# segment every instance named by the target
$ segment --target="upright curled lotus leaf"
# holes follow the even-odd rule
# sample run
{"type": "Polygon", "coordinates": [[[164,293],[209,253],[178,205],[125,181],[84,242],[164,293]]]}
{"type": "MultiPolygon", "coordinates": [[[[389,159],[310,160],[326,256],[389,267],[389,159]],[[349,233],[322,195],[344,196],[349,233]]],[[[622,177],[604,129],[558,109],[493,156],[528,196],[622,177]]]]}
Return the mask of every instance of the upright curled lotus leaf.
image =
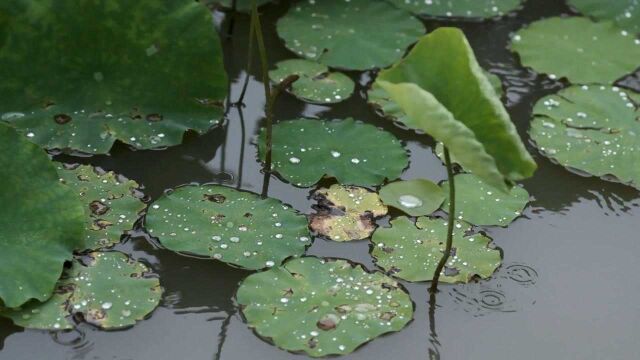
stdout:
{"type": "Polygon", "coordinates": [[[27,328],[50,330],[70,329],[75,326],[70,317],[80,314],[83,320],[102,329],[120,329],[134,325],[137,321],[142,320],[158,306],[163,292],[158,279],[152,276],[148,267],[131,259],[124,254],[117,252],[95,252],[74,261],[71,268],[66,271],[58,282],[54,295],[45,302],[31,302],[19,309],[3,310],[0,315],[11,318],[15,324],[27,328]]]}
{"type": "Polygon", "coordinates": [[[261,199],[258,195],[217,185],[192,185],[178,188],[159,199],[151,206],[146,217],[146,227],[151,235],[158,237],[163,246],[173,251],[212,258],[240,268],[256,270],[281,264],[288,257],[302,255],[311,243],[306,217],[279,201],[271,198],[261,199]]]}
{"type": "Polygon", "coordinates": [[[318,233],[339,242],[365,239],[371,235],[375,229],[375,218],[386,215],[388,209],[381,201],[377,194],[365,188],[335,184],[328,189],[322,188],[315,192],[314,197],[318,200],[317,213],[310,215],[310,228],[318,233]]]}
{"type": "Polygon", "coordinates": [[[640,33],[640,2],[637,0],[621,0],[613,1],[589,0],[569,0],[568,3],[578,11],[587,16],[593,17],[594,19],[606,21],[614,21],[619,27],[635,33],[640,33]]]}
{"type": "MultiPolygon", "coordinates": [[[[506,194],[497,189],[490,186],[472,174],[461,174],[455,176],[456,194],[456,211],[455,218],[459,219],[478,226],[501,226],[505,227],[518,217],[521,216],[524,209],[529,201],[529,194],[523,187],[515,186],[506,194]]],[[[449,190],[449,182],[443,182],[442,189],[444,194],[448,194],[449,190]]],[[[449,209],[449,200],[447,195],[443,209],[449,209]]]]}
{"type": "MultiPolygon", "coordinates": [[[[279,173],[282,178],[299,187],[309,187],[321,180],[325,176],[334,177],[342,184],[368,186],[381,184],[385,179],[397,179],[408,165],[408,156],[400,141],[390,133],[352,119],[329,121],[309,119],[300,119],[278,123],[273,126],[273,170],[279,173]]],[[[266,132],[263,128],[259,140],[260,159],[265,160],[266,132]]]]}
{"type": "Polygon", "coordinates": [[[354,90],[355,86],[354,82],[346,75],[338,72],[330,72],[326,65],[317,63],[312,61],[297,59],[293,59],[280,62],[276,64],[277,69],[269,72],[270,79],[276,83],[280,83],[288,77],[292,75],[298,75],[299,79],[294,82],[291,86],[291,93],[302,100],[314,103],[324,104],[337,103],[347,99],[351,96],[354,90]]]}
{"type": "Polygon", "coordinates": [[[424,179],[416,179],[412,180],[394,182],[382,187],[379,193],[382,200],[386,205],[399,209],[412,216],[416,216],[429,215],[438,209],[445,199],[445,194],[439,186],[430,180],[424,179]]]}
{"type": "Polygon", "coordinates": [[[189,130],[204,134],[224,116],[222,103],[227,93],[227,77],[223,66],[221,45],[212,23],[212,15],[204,5],[195,1],[149,0],[110,2],[87,0],[60,0],[43,2],[35,0],[4,0],[0,5],[0,12],[8,21],[0,23],[0,33],[5,34],[0,49],[0,119],[10,123],[32,141],[44,147],[99,154],[108,152],[116,139],[140,150],[181,144],[184,133],[189,130]]]}
{"type": "Polygon", "coordinates": [[[578,170],[595,176],[609,178],[613,177],[623,183],[640,188],[640,101],[640,95],[629,91],[624,91],[616,87],[596,85],[571,86],[557,94],[543,98],[534,107],[534,115],[529,132],[538,149],[545,155],[565,167],[578,170]]]}
{"type": "Polygon", "coordinates": [[[357,0],[311,1],[306,0],[293,4],[287,14],[278,21],[277,28],[278,34],[284,41],[287,48],[304,58],[322,63],[331,67],[352,70],[363,70],[386,67],[403,56],[406,48],[415,42],[425,31],[423,24],[409,13],[383,1],[357,0]]]}
{"type": "Polygon", "coordinates": [[[519,55],[523,65],[532,68],[538,72],[548,74],[551,79],[565,77],[571,82],[577,84],[585,84],[594,83],[611,84],[637,69],[640,56],[640,40],[609,22],[596,23],[586,18],[577,17],[565,18],[556,17],[538,21],[517,32],[512,39],[511,49],[519,55]]]}
{"type": "Polygon", "coordinates": [[[400,119],[408,127],[425,132],[444,144],[463,167],[471,171],[489,184],[505,191],[515,181],[531,176],[536,168],[536,164],[526,150],[507,112],[489,81],[480,67],[470,46],[461,30],[447,27],[438,29],[422,38],[405,59],[379,74],[376,83],[385,90],[406,116],[400,119]]]}
{"type": "Polygon", "coordinates": [[[19,135],[7,125],[0,123],[0,202],[0,276],[0,304],[9,307],[18,307],[32,299],[43,301],[50,297],[63,270],[64,263],[72,258],[73,251],[84,247],[83,209],[80,201],[71,189],[59,182],[55,167],[44,151],[19,135]]]}
{"type": "Polygon", "coordinates": [[[413,304],[407,292],[394,280],[379,272],[368,273],[362,265],[350,263],[344,260],[328,260],[311,257],[289,260],[283,266],[249,276],[242,282],[237,294],[237,300],[249,325],[261,337],[273,342],[277,347],[294,352],[303,352],[314,357],[349,354],[364,344],[383,334],[401,330],[413,317],[413,304]]]}
{"type": "Polygon", "coordinates": [[[515,10],[521,6],[522,0],[431,0],[427,1],[423,0],[386,0],[398,7],[412,12],[419,15],[439,17],[450,17],[463,18],[482,19],[502,16],[515,10]]]}
{"type": "Polygon", "coordinates": [[[142,195],[138,189],[138,184],[134,181],[125,179],[112,172],[102,172],[90,166],[58,166],[58,173],[62,182],[74,190],[79,196],[85,207],[85,248],[93,250],[111,246],[119,242],[122,236],[132,229],[139,216],[138,215],[146,206],[141,200],[142,195]]]}
{"type": "MultiPolygon", "coordinates": [[[[447,221],[440,219],[432,219],[425,217],[418,218],[415,225],[406,217],[400,217],[391,221],[392,228],[379,228],[372,237],[373,247],[371,253],[375,260],[377,265],[396,277],[412,282],[431,281],[438,264],[444,252],[447,235],[447,221]]],[[[492,275],[501,263],[501,252],[491,246],[491,239],[481,234],[465,235],[470,229],[470,225],[460,222],[456,222],[453,237],[453,245],[451,254],[441,274],[439,281],[449,283],[470,282],[474,277],[488,278],[492,275]]]]}

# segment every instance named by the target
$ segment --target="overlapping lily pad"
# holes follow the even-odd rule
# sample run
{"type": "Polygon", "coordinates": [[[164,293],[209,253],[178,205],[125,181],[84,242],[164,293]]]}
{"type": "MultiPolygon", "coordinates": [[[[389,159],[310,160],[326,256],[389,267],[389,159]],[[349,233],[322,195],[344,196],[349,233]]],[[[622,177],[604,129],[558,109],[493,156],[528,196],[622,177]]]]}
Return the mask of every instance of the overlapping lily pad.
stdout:
{"type": "Polygon", "coordinates": [[[515,10],[521,6],[522,0],[424,0],[386,0],[398,7],[420,15],[443,17],[475,18],[480,19],[502,16],[510,12],[515,10]]]}
{"type": "Polygon", "coordinates": [[[181,144],[184,133],[190,129],[203,134],[219,122],[223,114],[222,104],[227,92],[227,77],[223,66],[221,45],[212,23],[212,15],[202,3],[192,1],[154,0],[125,1],[116,5],[93,1],[60,0],[45,2],[37,1],[7,0],[0,3],[0,11],[8,21],[1,23],[0,33],[6,34],[0,50],[0,118],[14,126],[32,141],[46,148],[66,149],[88,153],[107,153],[117,139],[140,150],[181,144]]]}
{"type": "MultiPolygon", "coordinates": [[[[273,170],[279,173],[282,178],[297,186],[304,187],[312,186],[325,176],[334,177],[342,184],[367,186],[380,184],[386,179],[396,179],[408,165],[408,156],[400,141],[393,135],[376,127],[350,119],[334,121],[307,119],[280,122],[273,127],[273,170]]],[[[263,128],[259,141],[260,158],[264,160],[266,135],[263,128]]]]}
{"type": "Polygon", "coordinates": [[[138,190],[138,184],[134,181],[125,179],[112,172],[99,172],[90,166],[59,166],[58,173],[62,182],[72,188],[79,196],[85,207],[85,248],[94,250],[110,246],[119,242],[124,233],[132,229],[138,218],[138,214],[147,206],[141,200],[142,195],[138,190]]]}
{"type": "Polygon", "coordinates": [[[399,209],[412,216],[416,216],[429,215],[438,209],[445,199],[445,194],[439,186],[430,180],[424,179],[411,180],[394,182],[382,187],[379,193],[382,200],[386,205],[399,209]]]}
{"type": "Polygon", "coordinates": [[[43,301],[49,298],[62,271],[64,262],[71,259],[73,250],[84,248],[83,231],[83,209],[80,201],[70,188],[60,183],[55,168],[44,151],[19,135],[7,125],[0,123],[0,223],[0,304],[10,307],[17,307],[32,299],[43,301]]]}
{"type": "Polygon", "coordinates": [[[385,67],[402,57],[406,48],[417,40],[425,31],[424,26],[409,13],[383,1],[359,0],[312,1],[305,0],[292,5],[289,11],[277,24],[277,32],[290,50],[302,57],[322,63],[335,68],[358,70],[385,67]]]}
{"type": "Polygon", "coordinates": [[[16,325],[28,328],[51,330],[71,329],[75,326],[70,316],[80,314],[84,321],[104,329],[119,329],[134,325],[137,321],[142,320],[158,306],[162,293],[159,280],[151,276],[150,271],[144,264],[132,260],[124,254],[117,252],[95,252],[74,261],[72,267],[65,272],[57,285],[53,297],[43,303],[33,301],[18,309],[1,311],[0,315],[11,318],[16,325]]]}
{"type": "Polygon", "coordinates": [[[315,192],[314,197],[318,200],[317,213],[310,215],[310,229],[335,241],[348,241],[365,239],[371,235],[375,229],[375,218],[383,216],[387,213],[388,209],[381,201],[377,194],[364,188],[336,184],[327,189],[323,188],[315,192]]]}
{"type": "Polygon", "coordinates": [[[146,227],[151,235],[158,237],[163,246],[172,251],[200,256],[209,257],[237,267],[254,270],[281,264],[286,257],[302,255],[311,243],[306,217],[275,199],[261,199],[258,195],[217,185],[192,185],[178,188],[162,197],[151,206],[146,217],[146,227]]]}
{"type": "Polygon", "coordinates": [[[556,94],[541,99],[534,108],[534,118],[531,124],[530,135],[541,152],[563,166],[601,177],[614,177],[619,181],[640,188],[640,111],[638,107],[640,95],[614,87],[596,85],[569,87],[556,94]]]}
{"type": "MultiPolygon", "coordinates": [[[[456,213],[455,218],[463,220],[475,225],[484,226],[489,226],[493,225],[502,226],[507,226],[514,220],[521,215],[529,200],[529,194],[525,189],[519,186],[515,186],[506,194],[499,190],[485,183],[474,175],[470,174],[460,174],[455,177],[456,199],[456,213]]],[[[449,208],[449,183],[445,182],[441,185],[444,193],[447,194],[443,208],[446,212],[449,208]]]]}
{"type": "Polygon", "coordinates": [[[613,21],[620,27],[636,33],[640,32],[640,2],[637,0],[620,0],[612,1],[590,0],[569,0],[569,4],[583,14],[592,17],[596,19],[605,21],[609,20],[613,21]]]}
{"type": "MultiPolygon", "coordinates": [[[[374,245],[371,254],[376,259],[376,264],[394,276],[409,281],[430,281],[433,277],[436,267],[444,253],[447,234],[447,222],[441,219],[432,219],[425,217],[418,218],[415,226],[407,217],[400,217],[391,221],[392,228],[380,228],[373,234],[372,241],[374,245]]],[[[468,282],[475,277],[489,278],[501,263],[500,251],[492,247],[490,238],[480,234],[465,235],[471,226],[461,222],[456,222],[454,230],[452,253],[440,277],[440,281],[449,283],[468,282]]]]}
{"type": "Polygon", "coordinates": [[[347,76],[338,72],[330,72],[326,65],[317,63],[312,61],[297,59],[292,59],[276,63],[277,69],[269,72],[270,79],[278,84],[289,76],[294,75],[301,77],[291,85],[291,93],[302,100],[314,103],[327,104],[340,102],[350,97],[354,91],[355,83],[347,76]]]}
{"type": "Polygon", "coordinates": [[[361,345],[383,334],[401,330],[413,317],[413,305],[409,296],[397,282],[379,272],[369,273],[360,265],[350,263],[344,260],[325,260],[311,257],[289,260],[283,266],[252,275],[243,281],[238,291],[237,300],[249,325],[258,335],[271,341],[280,348],[295,352],[304,352],[313,357],[348,354],[354,351],[361,345]]]}
{"type": "Polygon", "coordinates": [[[556,17],[538,21],[519,31],[514,35],[511,45],[512,50],[519,54],[522,64],[532,68],[538,72],[547,74],[553,79],[564,77],[568,78],[570,82],[577,84],[599,83],[610,84],[636,70],[639,66],[638,61],[640,57],[640,40],[627,32],[608,22],[596,23],[586,18],[577,17],[565,18],[556,17]]]}

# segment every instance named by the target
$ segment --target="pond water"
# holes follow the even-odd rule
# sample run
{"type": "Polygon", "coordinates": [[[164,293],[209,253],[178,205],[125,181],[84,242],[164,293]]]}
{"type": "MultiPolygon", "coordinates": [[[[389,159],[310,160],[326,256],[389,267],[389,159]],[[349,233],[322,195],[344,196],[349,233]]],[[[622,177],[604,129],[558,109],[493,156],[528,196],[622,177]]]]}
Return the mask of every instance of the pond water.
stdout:
{"type": "MultiPolygon", "coordinates": [[[[640,196],[634,188],[572,173],[539,155],[532,146],[527,146],[540,166],[535,176],[523,184],[535,199],[522,216],[507,228],[486,228],[487,232],[504,252],[504,264],[490,280],[464,285],[442,285],[430,322],[427,285],[404,283],[416,304],[415,318],[404,330],[375,340],[343,359],[514,359],[637,359],[637,342],[640,331],[640,278],[636,275],[640,241],[639,234],[640,196]]],[[[161,305],[150,318],[125,331],[105,332],[83,324],[74,332],[56,334],[17,328],[8,320],[0,319],[0,360],[67,359],[161,360],[166,359],[282,360],[306,357],[284,352],[256,337],[244,322],[234,300],[237,284],[251,272],[233,269],[219,262],[180,256],[161,248],[140,229],[116,248],[150,264],[160,276],[165,292],[161,305]]],[[[257,69],[251,75],[245,108],[230,108],[225,126],[200,137],[190,135],[181,146],[159,151],[134,151],[117,144],[110,156],[82,157],[58,156],[59,160],[92,164],[122,174],[144,185],[147,196],[156,200],[164,190],[188,183],[221,183],[260,193],[263,180],[254,142],[263,117],[264,95],[257,69]]],[[[483,66],[502,77],[506,87],[506,105],[523,138],[528,140],[527,131],[533,102],[565,86],[520,67],[517,58],[506,49],[509,34],[526,24],[544,17],[572,13],[562,0],[530,0],[517,14],[495,22],[469,23],[426,22],[430,29],[443,25],[462,26],[483,66]]],[[[326,119],[352,117],[384,128],[403,140],[411,153],[411,166],[404,174],[403,179],[426,178],[439,182],[447,177],[445,168],[433,152],[431,139],[402,130],[376,115],[366,103],[366,86],[373,77],[367,73],[349,73],[359,84],[351,100],[332,106],[308,105],[285,93],[277,104],[276,120],[285,120],[303,116],[326,119]]],[[[232,38],[223,41],[228,72],[232,80],[231,99],[237,99],[244,80],[249,17],[239,15],[232,38]]],[[[348,258],[373,269],[368,240],[343,244],[316,238],[309,254],[348,258]]],[[[275,34],[275,20],[286,11],[286,4],[263,7],[267,46],[271,63],[292,57],[275,34]]],[[[268,194],[308,214],[311,210],[310,189],[299,189],[272,178],[268,194]]],[[[225,30],[229,22],[222,13],[216,14],[216,26],[225,30]]],[[[638,74],[622,82],[639,90],[638,74]]]]}

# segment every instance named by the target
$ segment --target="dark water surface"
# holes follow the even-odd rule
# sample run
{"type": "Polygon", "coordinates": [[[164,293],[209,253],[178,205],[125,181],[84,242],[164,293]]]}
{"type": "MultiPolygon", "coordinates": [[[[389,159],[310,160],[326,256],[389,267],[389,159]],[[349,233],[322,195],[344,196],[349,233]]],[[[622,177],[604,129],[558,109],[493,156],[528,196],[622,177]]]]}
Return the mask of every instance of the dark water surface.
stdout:
{"type": "MultiPolygon", "coordinates": [[[[541,169],[524,185],[535,199],[522,216],[507,228],[489,228],[485,230],[504,251],[504,264],[491,280],[467,285],[441,286],[434,317],[435,335],[430,329],[426,284],[406,284],[416,305],[415,319],[403,331],[379,338],[344,359],[541,359],[637,359],[640,334],[640,278],[637,273],[640,251],[639,218],[640,193],[630,187],[576,175],[550,162],[529,146],[541,169]]],[[[104,332],[83,324],[74,332],[57,334],[21,329],[0,318],[0,360],[76,359],[149,360],[180,359],[268,360],[301,359],[306,356],[286,353],[256,337],[243,321],[233,298],[240,281],[251,273],[230,268],[215,261],[186,258],[160,248],[140,230],[117,248],[149,263],[159,274],[166,293],[160,307],[147,320],[126,331],[104,332]]],[[[244,109],[230,108],[226,125],[201,137],[189,136],[183,145],[161,151],[133,151],[117,145],[111,155],[88,158],[59,157],[64,161],[88,163],[121,173],[145,185],[146,194],[156,200],[165,189],[192,182],[218,182],[260,193],[262,177],[256,157],[255,136],[263,121],[263,88],[253,71],[244,109]]],[[[524,139],[534,101],[565,86],[520,67],[517,58],[506,49],[509,34],[527,23],[553,15],[572,14],[562,0],[528,0],[523,10],[497,22],[473,23],[452,23],[426,22],[429,29],[448,24],[463,27],[483,66],[502,77],[507,90],[505,102],[524,139]]],[[[411,166],[402,177],[406,179],[424,177],[438,182],[446,177],[445,169],[432,152],[432,140],[398,128],[377,116],[365,103],[366,87],[373,75],[351,73],[361,83],[352,99],[331,107],[308,105],[284,94],[277,106],[278,121],[304,116],[330,119],[350,116],[380,126],[404,140],[411,153],[411,166]]],[[[232,39],[224,41],[228,71],[232,82],[231,100],[237,98],[244,80],[249,17],[239,16],[232,39]]],[[[309,252],[314,255],[345,257],[373,268],[366,241],[345,244],[316,239],[309,252]]],[[[274,21],[286,11],[286,5],[264,7],[267,43],[272,63],[292,56],[275,35],[274,21]]],[[[286,201],[302,212],[310,212],[309,189],[297,189],[273,177],[268,195],[286,201]]],[[[622,83],[640,89],[637,74],[622,83]]],[[[217,26],[225,28],[229,22],[216,13],[217,26]]]]}

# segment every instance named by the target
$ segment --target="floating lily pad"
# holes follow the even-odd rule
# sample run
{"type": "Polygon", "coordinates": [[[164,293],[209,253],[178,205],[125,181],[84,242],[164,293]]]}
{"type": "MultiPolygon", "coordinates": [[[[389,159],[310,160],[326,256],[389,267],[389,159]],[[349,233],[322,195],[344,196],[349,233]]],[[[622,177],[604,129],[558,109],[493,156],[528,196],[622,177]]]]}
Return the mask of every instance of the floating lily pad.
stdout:
{"type": "Polygon", "coordinates": [[[371,235],[376,227],[374,219],[386,215],[388,209],[381,201],[377,194],[364,188],[336,184],[327,189],[323,188],[315,192],[314,196],[320,204],[316,207],[317,213],[310,215],[310,229],[335,241],[348,241],[365,239],[371,235]]]}
{"type": "MultiPolygon", "coordinates": [[[[408,165],[408,156],[400,141],[393,135],[376,127],[349,119],[336,121],[327,121],[308,119],[300,119],[278,123],[273,126],[273,170],[279,173],[281,177],[297,186],[304,187],[312,186],[325,176],[334,177],[342,184],[367,186],[380,184],[386,179],[396,179],[408,165]]],[[[259,141],[260,158],[264,160],[266,135],[263,128],[259,141]]]]}
{"type": "Polygon", "coordinates": [[[147,206],[141,200],[141,195],[138,191],[138,185],[135,181],[123,179],[112,172],[97,172],[90,166],[58,167],[58,173],[63,183],[72,188],[80,197],[85,207],[85,248],[93,250],[111,246],[119,242],[123,234],[132,229],[138,218],[138,214],[147,206]]]}
{"type": "Polygon", "coordinates": [[[615,177],[619,181],[640,188],[640,111],[638,107],[640,95],[614,87],[594,85],[588,86],[584,85],[567,88],[554,95],[541,99],[534,108],[534,118],[531,125],[530,134],[536,145],[541,152],[565,167],[580,170],[595,176],[606,177],[615,177]],[[636,97],[635,102],[630,97],[636,97]]]}
{"type": "Polygon", "coordinates": [[[0,279],[0,303],[8,307],[17,307],[32,299],[43,301],[49,298],[62,271],[64,262],[71,259],[73,250],[84,248],[83,233],[83,209],[80,201],[70,188],[59,183],[55,167],[45,152],[19,135],[7,125],[0,123],[0,205],[0,279]]]}
{"type": "Polygon", "coordinates": [[[306,60],[294,59],[282,61],[276,64],[277,69],[269,72],[270,79],[278,84],[289,76],[297,74],[300,78],[291,85],[291,91],[293,95],[305,101],[322,104],[337,103],[347,99],[352,95],[355,85],[353,81],[347,76],[338,72],[329,72],[329,68],[325,65],[306,60]]]}
{"type": "Polygon", "coordinates": [[[130,259],[124,254],[117,252],[95,252],[74,261],[72,267],[65,272],[57,284],[54,296],[43,303],[33,301],[19,309],[1,311],[0,315],[11,318],[16,325],[28,328],[51,330],[72,329],[74,325],[70,318],[72,315],[81,314],[84,321],[104,329],[118,329],[134,325],[137,321],[142,320],[158,306],[163,292],[158,279],[150,276],[150,270],[143,264],[130,259]]]}
{"type": "Polygon", "coordinates": [[[242,283],[238,291],[237,300],[249,325],[258,335],[271,341],[277,346],[288,351],[304,352],[313,357],[348,354],[363,344],[383,334],[401,330],[413,317],[413,304],[409,296],[396,281],[378,272],[369,273],[360,265],[350,263],[344,260],[325,260],[311,257],[289,260],[283,266],[249,276],[242,283]]]}
{"type": "Polygon", "coordinates": [[[173,251],[212,258],[242,268],[254,270],[281,264],[286,257],[302,255],[311,243],[306,217],[275,199],[261,199],[258,195],[216,185],[192,186],[179,187],[156,201],[150,208],[146,217],[146,227],[151,235],[158,237],[164,247],[173,251]]]}
{"type": "Polygon", "coordinates": [[[380,193],[381,200],[387,205],[399,209],[412,216],[419,216],[431,214],[438,209],[445,199],[445,194],[439,186],[430,180],[424,179],[414,179],[416,180],[400,181],[391,183],[381,188],[380,193]]]}
{"type": "Polygon", "coordinates": [[[337,0],[333,1],[302,1],[293,5],[285,16],[278,21],[277,28],[278,33],[290,50],[302,57],[322,63],[331,67],[354,70],[362,70],[385,67],[402,57],[406,48],[417,40],[425,31],[423,24],[409,13],[383,1],[359,0],[337,0]]]}
{"type": "Polygon", "coordinates": [[[0,6],[0,11],[8,21],[1,23],[0,33],[6,34],[0,53],[0,118],[10,123],[34,142],[46,148],[68,149],[88,153],[107,153],[117,139],[140,150],[181,144],[184,133],[190,129],[203,134],[217,124],[223,115],[222,103],[226,96],[228,83],[223,64],[220,41],[212,23],[212,14],[203,4],[193,1],[153,0],[127,1],[113,6],[97,1],[58,0],[46,2],[14,0],[4,0],[0,6]]]}
{"type": "MultiPolygon", "coordinates": [[[[419,282],[432,280],[436,268],[444,253],[447,234],[447,222],[441,219],[419,218],[415,225],[406,217],[400,217],[391,221],[392,228],[380,228],[373,234],[372,241],[374,245],[371,254],[376,259],[376,264],[396,277],[409,281],[419,282]]],[[[475,277],[489,278],[501,263],[500,251],[491,246],[491,240],[487,237],[480,234],[464,235],[471,227],[463,222],[455,222],[452,252],[439,281],[449,283],[468,282],[475,277]]]]}
{"type": "MultiPolygon", "coordinates": [[[[514,220],[521,215],[529,200],[529,193],[523,188],[519,186],[514,186],[507,194],[485,183],[473,174],[460,174],[455,177],[456,199],[456,219],[460,219],[475,225],[484,226],[489,226],[493,225],[502,226],[507,226],[514,220]]],[[[441,185],[443,191],[446,195],[446,199],[443,208],[446,212],[449,208],[449,183],[445,182],[441,185]]]]}
{"type": "Polygon", "coordinates": [[[640,32],[640,2],[637,0],[619,0],[613,1],[591,0],[568,0],[569,4],[585,15],[590,16],[598,20],[609,20],[613,21],[620,27],[636,33],[640,32]]]}
{"type": "Polygon", "coordinates": [[[519,31],[512,39],[511,49],[519,54],[522,64],[532,68],[538,72],[547,74],[553,79],[564,77],[577,84],[599,83],[610,84],[630,73],[637,69],[640,56],[640,41],[626,31],[618,28],[610,23],[596,23],[588,19],[579,17],[563,18],[556,17],[538,21],[533,23],[528,27],[519,31]]]}
{"type": "Polygon", "coordinates": [[[386,0],[398,7],[420,15],[444,17],[477,18],[481,19],[502,16],[510,12],[515,10],[521,6],[522,0],[421,0],[386,0]]]}

